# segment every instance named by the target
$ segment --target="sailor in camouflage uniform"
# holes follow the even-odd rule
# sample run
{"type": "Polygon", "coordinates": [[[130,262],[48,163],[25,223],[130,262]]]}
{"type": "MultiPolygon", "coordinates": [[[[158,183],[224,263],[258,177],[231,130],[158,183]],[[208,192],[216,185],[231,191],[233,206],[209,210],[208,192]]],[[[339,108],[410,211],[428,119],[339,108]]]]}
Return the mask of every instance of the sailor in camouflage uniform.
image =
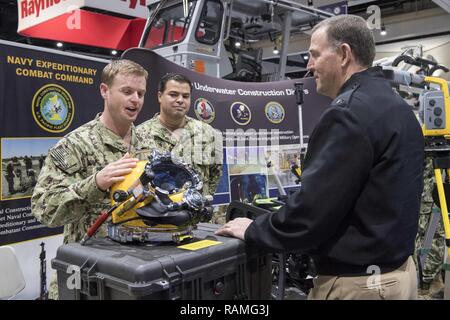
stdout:
{"type": "MultiPolygon", "coordinates": [[[[104,101],[104,111],[93,120],[73,131],[64,137],[50,150],[38,179],[31,201],[33,215],[42,223],[50,227],[64,226],[64,243],[80,241],[86,232],[102,211],[110,207],[110,196],[108,190],[115,182],[122,181],[127,174],[135,167],[138,160],[145,160],[148,155],[143,146],[133,124],[143,106],[148,74],[140,65],[128,60],[118,60],[110,63],[103,70],[100,91],[104,101]]],[[[57,298],[56,279],[52,279],[48,297],[57,298]]],[[[96,236],[105,236],[107,227],[103,226],[98,232],[96,236]]]]}
{"type": "MultiPolygon", "coordinates": [[[[423,270],[422,271],[423,289],[419,289],[419,296],[425,297],[429,295],[432,296],[442,289],[443,289],[442,278],[440,272],[442,269],[444,261],[445,247],[445,235],[441,218],[440,216],[436,232],[433,238],[431,248],[427,255],[423,270]],[[433,284],[433,288],[429,287],[433,284]]],[[[431,158],[427,158],[425,162],[424,177],[424,185],[421,202],[418,229],[418,233],[416,239],[416,252],[415,256],[417,257],[418,250],[422,247],[432,214],[440,214],[440,209],[435,205],[432,197],[432,193],[435,182],[434,172],[431,158]]]]}
{"type": "Polygon", "coordinates": [[[222,137],[220,132],[214,129],[208,124],[190,117],[186,116],[191,104],[191,96],[192,86],[190,80],[183,75],[170,73],[162,77],[159,83],[158,90],[158,100],[160,104],[160,113],[158,113],[151,119],[138,126],[137,130],[146,142],[149,149],[155,148],[165,152],[169,151],[177,157],[192,165],[193,169],[200,175],[203,181],[203,195],[214,195],[222,173],[222,137]]]}

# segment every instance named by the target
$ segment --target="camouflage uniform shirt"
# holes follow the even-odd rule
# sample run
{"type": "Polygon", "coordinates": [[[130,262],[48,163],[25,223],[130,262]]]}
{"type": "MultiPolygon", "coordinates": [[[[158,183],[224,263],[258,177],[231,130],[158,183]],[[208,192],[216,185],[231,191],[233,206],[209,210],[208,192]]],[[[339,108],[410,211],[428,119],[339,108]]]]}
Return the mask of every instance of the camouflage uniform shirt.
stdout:
{"type": "MultiPolygon", "coordinates": [[[[96,118],[73,131],[60,140],[49,152],[35,187],[31,201],[33,215],[42,223],[50,227],[64,226],[64,243],[80,241],[102,210],[109,209],[111,204],[108,192],[104,192],[97,188],[94,175],[108,164],[119,159],[128,151],[132,154],[144,151],[141,143],[142,139],[138,138],[134,126],[132,128],[131,146],[129,150],[121,138],[101,123],[98,114],[96,118]]],[[[105,223],[97,233],[98,237],[107,235],[105,223]]]]}
{"type": "Polygon", "coordinates": [[[143,139],[143,143],[150,149],[155,148],[163,152],[169,151],[177,157],[192,165],[193,169],[200,175],[203,181],[203,195],[213,195],[219,182],[222,172],[222,137],[220,132],[216,131],[209,125],[205,123],[186,116],[186,124],[184,128],[177,130],[173,133],[161,124],[159,120],[159,114],[156,114],[153,118],[137,126],[137,132],[143,139]]]}

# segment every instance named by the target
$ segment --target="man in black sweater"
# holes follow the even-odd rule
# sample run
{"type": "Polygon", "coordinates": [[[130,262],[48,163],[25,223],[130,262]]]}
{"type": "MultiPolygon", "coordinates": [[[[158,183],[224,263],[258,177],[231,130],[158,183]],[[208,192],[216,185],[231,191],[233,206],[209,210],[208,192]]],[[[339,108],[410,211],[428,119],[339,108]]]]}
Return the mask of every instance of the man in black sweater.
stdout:
{"type": "Polygon", "coordinates": [[[225,224],[216,234],[233,236],[245,240],[249,245],[272,252],[303,251],[310,252],[315,260],[318,276],[308,298],[313,299],[415,299],[417,295],[416,269],[412,257],[417,227],[422,185],[424,149],[424,141],[420,126],[410,107],[394,92],[378,67],[371,68],[375,54],[375,47],[373,35],[362,18],[350,15],[329,18],[318,24],[312,31],[308,69],[314,74],[318,92],[334,99],[330,107],[323,114],[311,136],[304,164],[301,189],[290,197],[285,205],[277,213],[259,216],[254,221],[241,217],[225,224]]]}

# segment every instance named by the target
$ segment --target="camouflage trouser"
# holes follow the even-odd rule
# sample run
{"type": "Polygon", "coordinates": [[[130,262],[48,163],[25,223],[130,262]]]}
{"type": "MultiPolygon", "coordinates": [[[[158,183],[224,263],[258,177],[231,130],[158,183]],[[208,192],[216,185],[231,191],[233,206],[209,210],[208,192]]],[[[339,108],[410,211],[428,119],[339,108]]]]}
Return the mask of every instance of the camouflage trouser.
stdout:
{"type": "MultiPolygon", "coordinates": [[[[426,257],[425,263],[424,267],[422,271],[423,277],[424,282],[430,283],[441,270],[444,262],[444,257],[446,248],[445,245],[445,235],[441,218],[440,217],[438,224],[436,232],[432,241],[431,248],[426,257]]],[[[440,214],[440,210],[436,207],[436,211],[428,215],[419,215],[419,228],[418,235],[416,239],[416,257],[417,255],[417,250],[422,247],[423,243],[430,219],[431,219],[431,214],[440,214]]]]}
{"type": "Polygon", "coordinates": [[[218,206],[214,206],[213,215],[210,222],[216,224],[222,225],[226,223],[226,213],[228,205],[216,205],[218,206]]]}
{"type": "MultiPolygon", "coordinates": [[[[426,233],[432,214],[440,214],[440,209],[433,204],[432,193],[435,179],[431,160],[427,158],[424,173],[424,188],[422,196],[419,219],[418,232],[415,244],[415,259],[417,259],[418,250],[422,248],[426,233]]],[[[445,235],[441,217],[439,217],[439,221],[436,232],[432,241],[431,249],[426,257],[426,262],[422,271],[423,275],[422,281],[430,283],[441,270],[444,262],[445,248],[445,235]]]]}

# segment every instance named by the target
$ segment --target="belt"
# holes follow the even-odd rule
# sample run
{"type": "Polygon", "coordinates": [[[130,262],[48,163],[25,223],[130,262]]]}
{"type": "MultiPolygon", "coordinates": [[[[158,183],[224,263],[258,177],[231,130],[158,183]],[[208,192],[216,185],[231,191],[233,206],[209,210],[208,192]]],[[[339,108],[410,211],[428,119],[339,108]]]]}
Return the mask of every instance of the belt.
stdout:
{"type": "Polygon", "coordinates": [[[315,264],[317,272],[317,274],[321,275],[340,276],[345,276],[349,277],[354,276],[366,276],[370,275],[374,273],[373,269],[369,268],[370,266],[374,266],[379,268],[381,274],[387,273],[399,269],[402,265],[406,265],[407,259],[398,262],[388,263],[375,263],[364,265],[358,265],[335,262],[329,261],[329,259],[319,259],[315,260],[315,264]]]}

